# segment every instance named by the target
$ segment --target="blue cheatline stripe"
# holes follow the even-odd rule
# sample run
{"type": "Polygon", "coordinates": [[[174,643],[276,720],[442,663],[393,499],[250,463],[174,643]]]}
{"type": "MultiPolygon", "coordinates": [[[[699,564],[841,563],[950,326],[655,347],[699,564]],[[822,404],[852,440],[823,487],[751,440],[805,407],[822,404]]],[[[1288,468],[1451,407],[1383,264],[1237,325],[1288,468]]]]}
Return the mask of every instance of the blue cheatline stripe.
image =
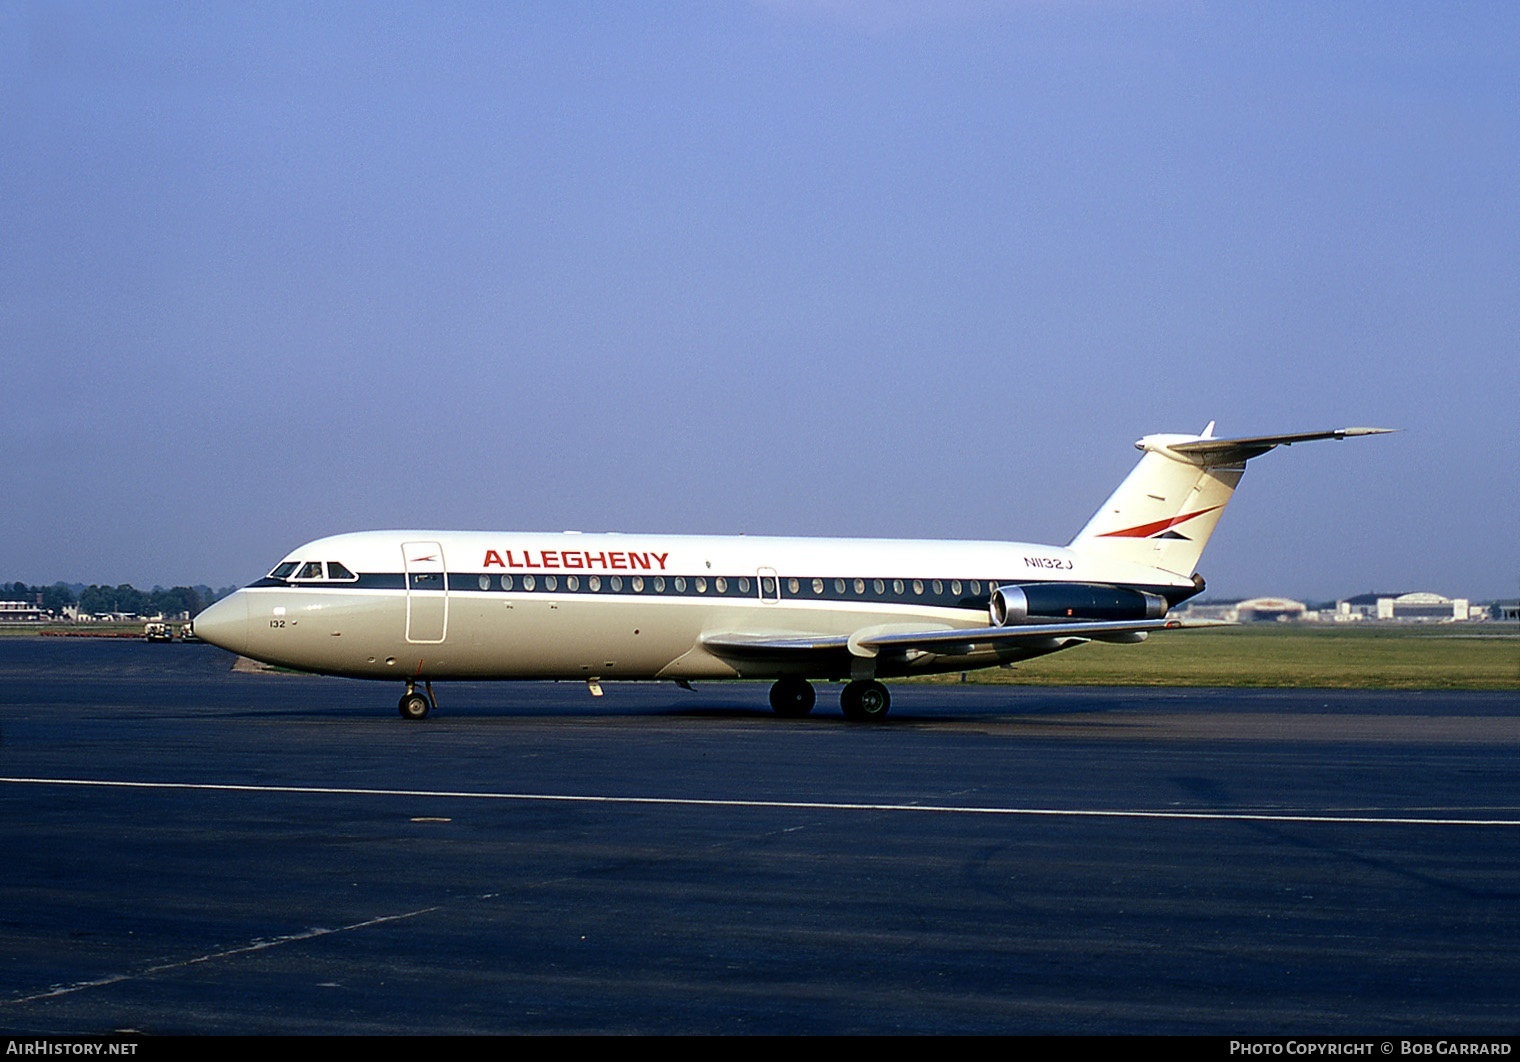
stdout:
{"type": "MultiPolygon", "coordinates": [[[[465,573],[453,572],[446,574],[448,591],[482,593],[547,593],[692,599],[751,599],[759,596],[756,576],[705,576],[560,572],[465,573]]],[[[991,591],[999,586],[1061,586],[1065,581],[1018,578],[983,580],[947,580],[801,576],[780,578],[781,600],[927,606],[982,611],[989,607],[991,591]]],[[[353,580],[291,582],[266,577],[248,585],[252,588],[406,590],[405,573],[366,573],[353,580]]],[[[1119,589],[1143,591],[1167,598],[1173,605],[1195,594],[1194,589],[1165,586],[1124,586],[1119,589]]],[[[414,594],[443,593],[441,587],[412,587],[414,594]]]]}

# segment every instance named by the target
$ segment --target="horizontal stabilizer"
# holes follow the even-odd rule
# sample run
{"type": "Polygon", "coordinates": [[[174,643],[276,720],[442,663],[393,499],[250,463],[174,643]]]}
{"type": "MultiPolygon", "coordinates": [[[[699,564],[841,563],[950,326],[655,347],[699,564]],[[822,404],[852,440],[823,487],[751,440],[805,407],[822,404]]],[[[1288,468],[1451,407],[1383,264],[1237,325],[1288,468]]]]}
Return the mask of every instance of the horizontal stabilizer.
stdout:
{"type": "Polygon", "coordinates": [[[1203,456],[1206,464],[1223,464],[1234,463],[1262,455],[1279,445],[1290,446],[1294,443],[1391,433],[1399,429],[1367,427],[1350,427],[1335,430],[1227,439],[1204,438],[1189,442],[1171,442],[1166,448],[1176,453],[1203,456]]]}

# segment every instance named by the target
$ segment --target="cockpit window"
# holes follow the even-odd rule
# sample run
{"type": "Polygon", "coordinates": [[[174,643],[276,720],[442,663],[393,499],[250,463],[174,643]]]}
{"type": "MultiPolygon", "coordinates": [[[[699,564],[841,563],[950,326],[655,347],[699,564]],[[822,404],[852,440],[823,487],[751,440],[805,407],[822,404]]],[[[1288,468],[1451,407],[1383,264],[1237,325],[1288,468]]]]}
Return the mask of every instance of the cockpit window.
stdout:
{"type": "Polygon", "coordinates": [[[285,561],[278,566],[270,573],[269,578],[280,579],[288,581],[343,581],[358,582],[358,576],[340,562],[326,561],[324,574],[324,562],[318,561],[301,562],[297,561],[285,561]]]}

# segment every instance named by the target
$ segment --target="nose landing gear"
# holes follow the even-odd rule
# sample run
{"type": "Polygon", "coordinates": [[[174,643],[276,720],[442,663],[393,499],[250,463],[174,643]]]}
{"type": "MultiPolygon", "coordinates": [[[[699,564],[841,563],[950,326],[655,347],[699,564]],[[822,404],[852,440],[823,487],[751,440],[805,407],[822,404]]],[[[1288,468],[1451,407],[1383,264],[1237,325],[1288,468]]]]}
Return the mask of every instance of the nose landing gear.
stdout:
{"type": "Polygon", "coordinates": [[[436,706],[430,681],[424,683],[425,693],[418,692],[414,682],[408,680],[405,692],[401,698],[398,705],[400,715],[406,720],[424,720],[436,706]]]}

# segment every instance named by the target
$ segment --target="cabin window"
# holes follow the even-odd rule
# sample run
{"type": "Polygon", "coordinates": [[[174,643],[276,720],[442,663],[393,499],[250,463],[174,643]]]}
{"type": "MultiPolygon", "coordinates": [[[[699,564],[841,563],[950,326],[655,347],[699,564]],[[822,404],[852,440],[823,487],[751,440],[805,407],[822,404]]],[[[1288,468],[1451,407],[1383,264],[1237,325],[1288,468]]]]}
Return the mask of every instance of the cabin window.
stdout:
{"type": "Polygon", "coordinates": [[[551,575],[545,577],[544,584],[546,591],[555,591],[557,588],[557,577],[551,575]]]}
{"type": "Polygon", "coordinates": [[[299,565],[299,562],[286,561],[281,563],[271,572],[269,577],[279,579],[285,579],[289,578],[299,565]]]}
{"type": "Polygon", "coordinates": [[[952,594],[957,596],[961,594],[962,590],[962,583],[958,580],[953,580],[950,585],[952,594]]]}
{"type": "Polygon", "coordinates": [[[612,591],[619,592],[623,589],[623,581],[621,576],[612,576],[609,581],[609,584],[612,591]]]}
{"type": "Polygon", "coordinates": [[[979,594],[981,590],[981,585],[979,580],[972,580],[970,584],[970,589],[972,594],[975,595],[979,594]]]}
{"type": "Polygon", "coordinates": [[[490,589],[490,577],[483,574],[478,577],[477,583],[479,587],[482,591],[490,589]]]}
{"type": "Polygon", "coordinates": [[[631,580],[631,587],[634,592],[639,593],[643,592],[645,585],[644,580],[642,576],[634,576],[631,580]]]}
{"type": "Polygon", "coordinates": [[[912,584],[912,588],[915,595],[922,595],[924,590],[924,585],[922,581],[915,579],[912,584]]]}
{"type": "Polygon", "coordinates": [[[717,593],[722,594],[727,592],[727,580],[723,577],[719,577],[714,580],[714,588],[717,593]]]}
{"type": "Polygon", "coordinates": [[[707,580],[703,577],[698,577],[695,581],[695,586],[698,593],[701,594],[706,593],[707,589],[707,580]]]}
{"type": "Polygon", "coordinates": [[[875,579],[873,582],[873,590],[878,595],[882,595],[885,591],[885,585],[882,579],[875,579]]]}
{"type": "Polygon", "coordinates": [[[513,590],[514,582],[512,575],[502,575],[500,578],[500,584],[502,589],[508,591],[513,590]]]}
{"type": "Polygon", "coordinates": [[[523,590],[532,591],[535,589],[536,583],[535,577],[531,575],[525,575],[522,579],[523,590]]]}
{"type": "Polygon", "coordinates": [[[941,580],[934,580],[932,583],[932,590],[935,595],[941,595],[943,592],[943,584],[941,580]]]}
{"type": "Polygon", "coordinates": [[[679,593],[684,593],[686,589],[686,580],[682,577],[676,577],[674,581],[675,590],[679,593]]]}
{"type": "Polygon", "coordinates": [[[741,593],[746,594],[750,593],[750,581],[746,578],[741,578],[739,581],[739,588],[741,593]]]}
{"type": "Polygon", "coordinates": [[[895,579],[892,584],[893,590],[895,594],[902,594],[904,590],[904,582],[900,579],[895,579]]]}
{"type": "Polygon", "coordinates": [[[656,593],[664,593],[666,588],[665,578],[661,577],[655,577],[653,581],[653,587],[656,593]]]}
{"type": "Polygon", "coordinates": [[[566,589],[573,592],[579,590],[579,577],[571,575],[566,578],[566,589]]]}
{"type": "Polygon", "coordinates": [[[812,581],[812,590],[815,595],[822,595],[824,588],[824,583],[823,579],[815,577],[812,581]]]}
{"type": "Polygon", "coordinates": [[[846,584],[844,579],[834,579],[834,590],[836,594],[844,594],[846,591],[846,584]]]}
{"type": "Polygon", "coordinates": [[[601,576],[593,575],[588,577],[588,587],[593,592],[599,592],[601,588],[601,576]]]}

